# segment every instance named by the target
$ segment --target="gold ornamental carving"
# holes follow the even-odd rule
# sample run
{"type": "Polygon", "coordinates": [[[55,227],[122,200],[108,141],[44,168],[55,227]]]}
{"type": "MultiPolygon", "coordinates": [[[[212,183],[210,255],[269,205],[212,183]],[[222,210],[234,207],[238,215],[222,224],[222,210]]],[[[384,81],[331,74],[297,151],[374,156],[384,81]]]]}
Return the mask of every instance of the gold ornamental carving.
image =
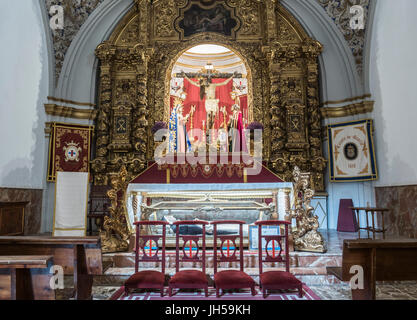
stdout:
{"type": "Polygon", "coordinates": [[[321,108],[321,114],[323,118],[335,118],[344,117],[361,114],[371,113],[374,108],[374,101],[364,101],[340,107],[331,107],[321,108]]]}
{"type": "Polygon", "coordinates": [[[97,116],[97,110],[91,109],[84,109],[65,106],[63,106],[55,104],[44,104],[45,112],[49,115],[63,117],[67,118],[80,119],[95,120],[97,116]]]}
{"type": "Polygon", "coordinates": [[[128,248],[129,242],[128,242],[131,231],[127,222],[127,212],[125,200],[125,194],[127,186],[129,183],[131,178],[128,173],[125,166],[122,166],[121,170],[118,174],[111,177],[110,182],[112,189],[107,192],[107,196],[109,197],[111,205],[109,209],[109,215],[104,217],[103,230],[100,230],[100,235],[102,243],[102,250],[104,253],[126,251],[128,248]]]}
{"type": "MultiPolygon", "coordinates": [[[[322,149],[322,111],[320,107],[318,58],[323,49],[320,43],[310,38],[300,24],[278,1],[270,0],[265,1],[251,0],[240,1],[232,0],[219,1],[226,9],[231,11],[238,23],[235,32],[229,36],[214,32],[199,32],[189,37],[182,38],[178,24],[186,7],[199,1],[185,0],[178,1],[168,0],[135,0],[135,4],[117,25],[109,38],[98,46],[95,53],[99,61],[99,82],[96,112],[95,157],[91,162],[94,184],[106,185],[125,167],[128,176],[136,176],[146,168],[149,161],[153,161],[155,145],[151,129],[156,121],[167,121],[169,113],[169,82],[173,66],[182,53],[196,45],[204,43],[223,45],[236,53],[242,59],[248,72],[248,89],[249,121],[260,121],[263,125],[263,159],[272,171],[286,181],[292,181],[294,167],[298,166],[303,172],[310,172],[312,189],[324,191],[324,173],[326,165],[322,149]]],[[[203,1],[208,8],[214,2],[203,1]]]]}
{"type": "Polygon", "coordinates": [[[314,215],[314,207],[311,206],[310,202],[314,195],[314,190],[309,188],[311,177],[310,173],[303,172],[297,167],[295,167],[293,173],[294,182],[293,191],[294,204],[292,209],[288,213],[290,219],[296,219],[296,227],[292,229],[292,233],[294,241],[294,249],[298,251],[319,252],[323,253],[327,251],[323,236],[317,230],[319,226],[318,216],[314,215]]]}
{"type": "Polygon", "coordinates": [[[50,96],[48,96],[47,99],[52,101],[57,102],[66,103],[75,105],[80,106],[94,107],[97,105],[95,104],[94,104],[86,102],[79,102],[71,100],[63,99],[50,96]]]}

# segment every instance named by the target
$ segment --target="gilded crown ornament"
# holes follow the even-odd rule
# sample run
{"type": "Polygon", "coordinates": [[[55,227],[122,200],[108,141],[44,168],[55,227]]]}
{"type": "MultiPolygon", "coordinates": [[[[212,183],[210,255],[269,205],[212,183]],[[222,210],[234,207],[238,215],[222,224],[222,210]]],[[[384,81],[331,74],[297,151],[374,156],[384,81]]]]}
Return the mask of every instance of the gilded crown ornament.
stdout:
{"type": "Polygon", "coordinates": [[[80,144],[81,143],[76,143],[73,141],[70,142],[65,144],[67,145],[63,147],[63,148],[65,156],[65,162],[72,161],[78,162],[80,159],[80,154],[82,150],[83,149],[79,146],[80,144]]]}

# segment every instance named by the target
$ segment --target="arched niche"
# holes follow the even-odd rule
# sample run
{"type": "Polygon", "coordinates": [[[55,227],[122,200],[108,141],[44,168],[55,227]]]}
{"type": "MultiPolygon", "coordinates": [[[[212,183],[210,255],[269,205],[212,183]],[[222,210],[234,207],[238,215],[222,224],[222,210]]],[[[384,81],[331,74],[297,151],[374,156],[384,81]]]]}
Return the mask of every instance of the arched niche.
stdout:
{"type": "MultiPolygon", "coordinates": [[[[191,49],[195,48],[200,45],[215,45],[226,49],[230,51],[234,56],[239,58],[244,70],[244,76],[246,79],[248,86],[247,90],[248,102],[248,118],[249,122],[253,121],[253,101],[252,78],[252,73],[247,61],[240,53],[235,51],[231,48],[217,43],[204,42],[197,45],[192,45],[178,53],[168,68],[165,81],[168,86],[169,82],[173,75],[173,70],[180,59],[191,49]]],[[[164,121],[168,121],[168,117],[169,111],[166,106],[169,106],[169,101],[170,97],[169,92],[169,87],[165,86],[165,100],[164,121]]],[[[201,60],[203,60],[207,63],[208,62],[212,62],[210,59],[210,55],[201,55],[201,60]]],[[[217,58],[213,56],[212,58],[217,58]]],[[[178,71],[180,71],[177,67],[178,71]]]]}

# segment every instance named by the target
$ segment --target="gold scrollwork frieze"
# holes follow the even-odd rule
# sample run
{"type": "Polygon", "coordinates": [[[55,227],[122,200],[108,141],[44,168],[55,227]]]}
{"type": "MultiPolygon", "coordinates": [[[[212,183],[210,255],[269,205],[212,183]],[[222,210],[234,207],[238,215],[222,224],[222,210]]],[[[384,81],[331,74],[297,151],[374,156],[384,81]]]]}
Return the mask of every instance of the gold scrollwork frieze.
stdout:
{"type": "Polygon", "coordinates": [[[85,102],[79,102],[71,100],[64,99],[52,97],[53,96],[48,96],[47,99],[52,101],[57,102],[66,103],[81,106],[86,106],[95,107],[96,105],[96,104],[85,102]]]}
{"type": "Polygon", "coordinates": [[[328,105],[335,104],[339,104],[349,102],[366,99],[371,97],[373,95],[369,94],[365,94],[365,95],[349,98],[344,99],[340,100],[331,100],[324,102],[320,105],[322,107],[328,105]]]}
{"type": "Polygon", "coordinates": [[[97,116],[97,110],[95,109],[82,109],[54,104],[44,104],[46,114],[54,116],[77,119],[95,120],[97,116]]]}
{"type": "Polygon", "coordinates": [[[337,118],[350,116],[369,113],[373,111],[374,107],[374,101],[363,101],[361,102],[352,104],[340,107],[329,107],[320,109],[322,117],[325,118],[337,118]]]}

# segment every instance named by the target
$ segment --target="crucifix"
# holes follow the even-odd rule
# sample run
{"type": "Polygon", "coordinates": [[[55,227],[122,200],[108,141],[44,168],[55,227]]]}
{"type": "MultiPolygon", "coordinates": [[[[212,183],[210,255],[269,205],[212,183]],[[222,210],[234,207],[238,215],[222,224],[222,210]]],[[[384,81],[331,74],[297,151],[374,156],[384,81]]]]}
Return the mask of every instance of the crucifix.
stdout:
{"type": "Polygon", "coordinates": [[[241,78],[243,75],[236,72],[232,74],[228,73],[219,73],[215,71],[212,65],[209,62],[205,67],[205,72],[193,73],[188,73],[182,72],[175,75],[177,77],[181,77],[186,79],[193,85],[200,87],[200,98],[202,101],[205,97],[205,107],[207,116],[206,121],[206,126],[207,130],[213,129],[216,115],[219,109],[219,99],[216,99],[216,88],[227,84],[234,78],[241,78]],[[220,83],[212,83],[213,78],[226,78],[226,80],[220,83]],[[193,78],[197,78],[200,80],[198,82],[191,80],[193,78]]]}

